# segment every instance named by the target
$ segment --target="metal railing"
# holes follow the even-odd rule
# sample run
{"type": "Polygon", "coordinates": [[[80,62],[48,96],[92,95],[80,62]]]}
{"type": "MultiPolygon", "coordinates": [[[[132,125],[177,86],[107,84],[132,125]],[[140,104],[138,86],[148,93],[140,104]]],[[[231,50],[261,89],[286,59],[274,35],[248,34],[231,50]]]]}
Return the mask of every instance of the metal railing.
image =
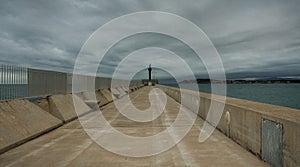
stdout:
{"type": "Polygon", "coordinates": [[[24,97],[28,96],[28,69],[23,67],[18,67],[7,65],[0,65],[0,100],[14,99],[17,98],[24,97]]]}

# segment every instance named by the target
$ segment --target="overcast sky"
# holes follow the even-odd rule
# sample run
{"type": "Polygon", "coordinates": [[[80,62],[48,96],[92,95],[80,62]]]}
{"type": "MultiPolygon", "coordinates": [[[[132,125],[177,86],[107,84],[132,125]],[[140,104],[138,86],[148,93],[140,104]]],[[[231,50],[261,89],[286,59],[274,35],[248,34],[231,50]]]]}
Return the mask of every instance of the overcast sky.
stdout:
{"type": "MultiPolygon", "coordinates": [[[[234,0],[230,1],[224,0],[187,1],[183,0],[103,0],[88,1],[78,0],[74,1],[64,0],[1,0],[0,5],[0,63],[66,72],[72,72],[77,54],[84,43],[94,31],[107,22],[117,17],[134,12],[143,11],[161,11],[173,13],[191,21],[203,30],[214,44],[220,55],[224,65],[227,78],[249,78],[272,77],[300,77],[300,0],[294,0],[234,0]]],[[[122,58],[135,50],[145,47],[161,47],[173,51],[185,59],[193,70],[197,77],[207,78],[205,68],[201,62],[196,61],[191,50],[175,39],[164,35],[148,34],[135,35],[121,41],[109,51],[101,63],[103,68],[98,70],[101,76],[110,76],[122,58]]],[[[175,73],[180,71],[180,64],[173,64],[169,59],[175,73]]],[[[148,61],[142,57],[140,61],[148,61]]],[[[165,59],[162,55],[159,61],[165,59]]]]}

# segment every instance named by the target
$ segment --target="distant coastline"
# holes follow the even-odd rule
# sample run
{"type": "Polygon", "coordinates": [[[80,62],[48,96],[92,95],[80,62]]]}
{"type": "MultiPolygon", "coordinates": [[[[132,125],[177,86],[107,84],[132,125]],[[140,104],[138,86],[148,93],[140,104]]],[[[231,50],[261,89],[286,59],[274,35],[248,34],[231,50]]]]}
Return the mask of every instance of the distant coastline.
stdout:
{"type": "Polygon", "coordinates": [[[187,80],[185,80],[179,83],[192,83],[203,84],[218,83],[222,83],[226,82],[228,84],[287,84],[300,83],[300,80],[294,79],[283,79],[265,80],[228,80],[224,81],[220,80],[200,79],[197,79],[197,81],[187,80]]]}
{"type": "MultiPolygon", "coordinates": [[[[226,89],[226,96],[229,97],[247,100],[276,105],[288,107],[293,108],[300,109],[300,105],[299,101],[300,97],[300,83],[283,84],[283,83],[262,84],[258,83],[257,84],[227,84],[226,89]]],[[[202,84],[193,83],[198,85],[198,89],[190,83],[182,83],[181,85],[177,84],[166,84],[166,85],[175,87],[179,87],[186,89],[208,93],[212,93],[211,84],[207,83],[207,84],[202,83],[202,84]]],[[[218,94],[218,90],[217,92],[213,93],[218,94]]],[[[220,96],[224,94],[219,94],[220,96]]]]}

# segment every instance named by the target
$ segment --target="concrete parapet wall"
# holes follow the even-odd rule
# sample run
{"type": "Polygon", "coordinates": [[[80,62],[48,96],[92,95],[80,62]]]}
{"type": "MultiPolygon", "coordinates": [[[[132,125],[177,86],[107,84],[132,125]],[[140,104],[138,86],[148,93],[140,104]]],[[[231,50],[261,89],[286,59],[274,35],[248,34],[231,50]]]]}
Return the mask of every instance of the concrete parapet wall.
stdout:
{"type": "Polygon", "coordinates": [[[56,118],[47,112],[43,110],[39,107],[32,103],[27,100],[11,100],[9,101],[0,101],[0,153],[4,152],[33,138],[49,131],[61,125],[62,125],[62,121],[56,118]]]}
{"type": "Polygon", "coordinates": [[[39,70],[33,69],[28,69],[28,96],[33,96],[46,95],[53,94],[66,93],[67,91],[67,74],[65,73],[50,71],[39,70]]]}
{"type": "MultiPolygon", "coordinates": [[[[300,110],[279,106],[244,100],[227,97],[223,115],[216,129],[218,129],[240,145],[254,154],[260,157],[262,156],[262,120],[267,119],[283,125],[283,145],[282,160],[283,166],[300,166],[300,110]]],[[[188,108],[194,101],[193,98],[199,93],[200,95],[200,105],[198,115],[204,119],[206,118],[211,104],[211,95],[206,93],[198,92],[187,90],[182,90],[183,97],[181,97],[179,88],[158,85],[165,93],[180,103],[182,98],[182,104],[188,108]]],[[[218,103],[217,96],[217,99],[212,99],[218,103]]]]}
{"type": "MultiPolygon", "coordinates": [[[[40,70],[34,69],[28,69],[28,75],[25,77],[28,77],[28,97],[43,96],[57,94],[70,93],[72,92],[73,76],[72,74],[65,73],[53,71],[40,70]]],[[[101,89],[118,88],[126,86],[124,85],[129,85],[140,86],[141,84],[137,82],[132,82],[125,80],[115,79],[112,85],[112,78],[96,77],[89,76],[83,75],[75,75],[76,83],[81,85],[81,92],[92,91],[101,89]],[[94,87],[87,86],[87,83],[95,83],[94,87]]]]}

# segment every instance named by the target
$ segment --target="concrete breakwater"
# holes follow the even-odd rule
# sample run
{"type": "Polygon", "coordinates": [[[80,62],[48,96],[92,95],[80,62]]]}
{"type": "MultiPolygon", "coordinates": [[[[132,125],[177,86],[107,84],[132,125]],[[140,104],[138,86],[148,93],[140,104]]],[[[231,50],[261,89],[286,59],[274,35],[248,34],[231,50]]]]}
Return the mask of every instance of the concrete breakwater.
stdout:
{"type": "Polygon", "coordinates": [[[136,84],[128,89],[122,86],[110,89],[100,89],[95,92],[96,98],[96,102],[92,102],[88,100],[92,96],[92,92],[82,92],[75,95],[70,93],[50,95],[45,97],[33,98],[28,98],[12,100],[6,100],[0,101],[0,154],[7,151],[36,137],[48,132],[62,125],[75,119],[80,116],[93,111],[93,107],[96,105],[101,106],[105,105],[111,102],[115,99],[123,96],[142,87],[142,85],[136,84]],[[78,109],[81,113],[76,113],[74,106],[74,100],[78,109]]]}
{"type": "MultiPolygon", "coordinates": [[[[153,90],[154,87],[146,86],[136,91],[132,92],[129,96],[133,105],[137,108],[143,111],[147,110],[151,113],[159,111],[160,107],[156,108],[150,104],[153,96],[157,100],[166,101],[165,108],[158,118],[148,122],[135,121],[123,115],[115,103],[109,103],[101,108],[99,112],[90,112],[50,132],[23,144],[0,155],[0,166],[50,166],[107,166],[111,167],[128,166],[229,166],[242,166],[247,167],[251,166],[264,167],[270,166],[247,151],[217,130],[203,143],[198,142],[199,131],[204,123],[202,119],[188,109],[179,110],[181,105],[169,96],[162,96],[162,91],[153,90]],[[182,127],[185,127],[191,120],[190,116],[195,116],[196,119],[190,130],[181,141],[168,150],[161,152],[157,152],[150,156],[144,157],[132,157],[132,153],[136,152],[138,155],[146,153],[150,150],[155,149],[161,150],[169,143],[173,143],[175,138],[181,133],[182,127]],[[169,140],[161,136],[139,145],[136,139],[126,140],[120,140],[123,136],[116,136],[108,137],[113,131],[109,128],[113,128],[123,134],[139,138],[140,139],[153,136],[158,135],[165,131],[170,135],[169,140]],[[128,154],[122,155],[106,150],[109,148],[104,145],[98,144],[99,140],[110,144],[118,150],[125,150],[128,154]],[[178,118],[181,111],[187,114],[184,118],[180,118],[181,123],[176,125],[180,131],[168,131],[178,118]],[[100,112],[111,127],[102,126],[98,116],[100,112]],[[90,130],[92,131],[97,130],[97,139],[93,140],[86,132],[90,130]],[[89,124],[83,128],[81,120],[89,124]],[[152,110],[148,110],[151,105],[152,110]]],[[[123,99],[127,98],[127,95],[115,100],[124,104],[122,106],[123,110],[133,111],[131,105],[123,99]]],[[[156,106],[159,103],[151,103],[156,106]]]]}
{"type": "MultiPolygon", "coordinates": [[[[0,101],[0,153],[11,150],[1,155],[6,155],[10,160],[13,153],[7,155],[7,153],[20,151],[22,146],[33,144],[29,142],[17,148],[9,150],[34,138],[58,127],[64,125],[53,132],[59,131],[61,129],[60,133],[64,133],[69,127],[62,129],[60,128],[70,125],[78,120],[72,121],[79,116],[91,116],[97,112],[91,112],[96,105],[107,107],[105,114],[112,114],[113,109],[113,104],[108,104],[115,99],[121,98],[125,95],[142,87],[141,85],[137,85],[128,89],[121,86],[116,88],[108,89],[99,89],[94,92],[81,92],[74,95],[69,93],[52,95],[33,100],[30,98],[4,101],[0,101]],[[73,99],[80,108],[80,114],[75,112],[73,99]],[[93,95],[96,95],[96,101],[90,100],[93,95]],[[70,124],[63,125],[69,121],[70,124]]],[[[227,98],[224,111],[221,119],[217,127],[217,129],[244,148],[274,166],[299,166],[300,148],[299,142],[300,132],[299,118],[300,114],[299,110],[283,107],[266,104],[231,98],[227,98]]],[[[185,90],[180,90],[172,87],[157,85],[163,91],[169,96],[168,111],[172,111],[178,108],[178,101],[187,108],[193,106],[196,94],[200,94],[200,104],[198,116],[205,120],[207,116],[212,101],[218,102],[218,98],[212,100],[210,94],[185,90]]],[[[191,135],[196,137],[190,151],[196,160],[205,157],[214,146],[210,145],[211,140],[202,144],[197,141],[197,134],[191,135]],[[200,154],[202,150],[204,154],[200,154]]],[[[149,107],[147,103],[149,88],[146,87],[133,93],[137,96],[136,102],[145,108],[149,107]]],[[[127,124],[128,120],[124,118],[119,118],[115,124],[124,129],[127,124]]],[[[227,143],[220,143],[226,140],[223,136],[219,143],[227,149],[235,149],[227,143]]],[[[232,156],[238,159],[242,158],[233,151],[232,156]]],[[[130,131],[130,133],[134,132],[139,125],[135,125],[130,131]]],[[[169,115],[164,121],[170,124],[169,115]]],[[[93,153],[97,158],[97,162],[103,160],[93,153]]],[[[52,146],[56,149],[60,149],[57,144],[52,146]]],[[[188,142],[186,144],[190,143],[191,138],[187,137],[188,142]]],[[[73,148],[74,145],[70,144],[68,149],[73,148]]],[[[161,128],[160,124],[153,124],[161,128]]],[[[177,118],[174,112],[172,117],[177,118]]],[[[48,135],[42,135],[39,139],[48,135]]],[[[70,137],[69,141],[74,140],[70,137]]],[[[51,141],[53,139],[50,134],[51,141]]],[[[116,114],[119,111],[115,110],[116,114]]],[[[90,159],[85,160],[90,162],[90,159]]],[[[222,152],[221,150],[216,152],[222,152]]]]}
{"type": "MultiPolygon", "coordinates": [[[[300,166],[300,111],[296,109],[255,102],[232,98],[227,98],[223,114],[219,123],[216,128],[240,145],[251,152],[274,166],[300,166]],[[269,125],[274,125],[275,129],[280,133],[274,133],[274,128],[269,125]]],[[[188,90],[182,90],[172,87],[159,85],[158,87],[164,91],[168,95],[177,101],[182,103],[185,107],[189,108],[194,101],[194,97],[199,93],[200,95],[200,105],[198,115],[205,120],[208,114],[209,109],[212,100],[218,103],[218,99],[211,99],[211,95],[206,93],[192,91],[188,90]],[[185,99],[181,101],[181,92],[185,99]]]]}

